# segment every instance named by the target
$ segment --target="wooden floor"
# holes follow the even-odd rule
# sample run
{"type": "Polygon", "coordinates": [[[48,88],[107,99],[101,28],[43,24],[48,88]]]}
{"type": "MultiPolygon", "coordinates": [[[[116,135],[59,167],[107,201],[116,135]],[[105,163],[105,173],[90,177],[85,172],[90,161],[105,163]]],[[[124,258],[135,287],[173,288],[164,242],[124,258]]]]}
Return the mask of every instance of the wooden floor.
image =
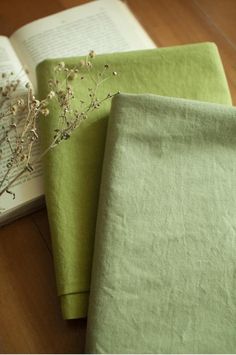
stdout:
{"type": "MultiPolygon", "coordinates": [[[[0,230],[0,353],[82,353],[84,348],[86,325],[86,320],[62,321],[56,291],[49,231],[46,209],[19,220],[5,227],[0,230]]],[[[127,4],[159,47],[206,41],[212,41],[216,43],[219,49],[226,72],[234,103],[236,103],[236,0],[126,0],[127,4]]],[[[0,34],[9,35],[20,26],[33,20],[85,2],[78,0],[0,0],[0,34]]]]}

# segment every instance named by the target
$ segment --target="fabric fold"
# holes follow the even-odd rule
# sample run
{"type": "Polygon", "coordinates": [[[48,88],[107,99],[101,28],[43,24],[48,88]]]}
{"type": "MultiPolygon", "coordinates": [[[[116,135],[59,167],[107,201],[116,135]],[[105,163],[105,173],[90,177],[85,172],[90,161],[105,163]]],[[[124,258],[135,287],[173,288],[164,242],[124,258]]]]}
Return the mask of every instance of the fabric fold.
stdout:
{"type": "Polygon", "coordinates": [[[151,95],[140,95],[122,94],[114,98],[109,120],[99,202],[87,331],[87,353],[94,353],[228,353],[236,353],[236,293],[235,289],[236,247],[236,108],[195,101],[151,95]]]}
{"type": "MultiPolygon", "coordinates": [[[[104,106],[83,123],[75,134],[68,140],[49,153],[44,160],[45,192],[51,233],[58,292],[61,299],[64,318],[76,318],[86,316],[87,312],[86,294],[89,294],[91,268],[100,179],[106,133],[107,120],[110,108],[110,102],[106,102],[104,106]]],[[[216,46],[211,43],[198,44],[123,53],[100,55],[95,58],[95,65],[98,72],[102,70],[105,63],[118,72],[118,76],[112,80],[105,82],[100,91],[101,98],[109,92],[122,91],[137,93],[151,93],[227,104],[231,105],[231,100],[222,64],[216,46]]],[[[47,82],[54,74],[54,67],[59,61],[55,59],[45,61],[38,66],[37,71],[39,93],[42,98],[48,91],[47,82]]],[[[53,136],[59,110],[55,105],[50,104],[50,115],[42,124],[43,147],[47,147],[53,136]]],[[[82,84],[79,88],[72,83],[77,101],[85,97],[88,93],[82,84]]],[[[80,58],[65,58],[66,65],[73,67],[79,63],[80,58]]]]}

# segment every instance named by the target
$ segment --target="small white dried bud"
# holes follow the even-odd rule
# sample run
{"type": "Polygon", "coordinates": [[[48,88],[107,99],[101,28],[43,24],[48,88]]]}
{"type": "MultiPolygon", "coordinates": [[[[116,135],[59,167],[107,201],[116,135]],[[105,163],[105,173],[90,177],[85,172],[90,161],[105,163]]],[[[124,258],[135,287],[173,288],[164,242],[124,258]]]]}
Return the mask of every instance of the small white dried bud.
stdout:
{"type": "Polygon", "coordinates": [[[16,104],[12,106],[11,105],[10,112],[12,115],[16,115],[17,111],[18,108],[16,104]]]}
{"type": "Polygon", "coordinates": [[[23,98],[19,98],[17,101],[17,105],[20,107],[24,106],[25,103],[23,98]]]}
{"type": "Polygon", "coordinates": [[[69,94],[73,94],[72,88],[69,84],[66,88],[66,90],[68,93],[69,94]]]}
{"type": "Polygon", "coordinates": [[[40,106],[40,101],[35,99],[33,99],[32,103],[33,107],[39,108],[38,107],[40,106]]]}
{"type": "Polygon", "coordinates": [[[48,108],[42,108],[40,111],[42,115],[46,117],[47,116],[48,116],[50,112],[48,108]]]}
{"type": "Polygon", "coordinates": [[[48,99],[52,99],[55,95],[55,92],[54,91],[50,91],[48,95],[47,96],[48,99]]]}
{"type": "Polygon", "coordinates": [[[94,58],[96,55],[95,51],[93,50],[92,49],[89,53],[89,57],[92,58],[94,58]]]}
{"type": "Polygon", "coordinates": [[[65,68],[65,63],[63,61],[59,63],[58,66],[62,68],[65,68]]]}
{"type": "Polygon", "coordinates": [[[22,162],[26,160],[27,159],[27,155],[25,154],[24,154],[20,156],[20,161],[22,161],[22,162]]]}

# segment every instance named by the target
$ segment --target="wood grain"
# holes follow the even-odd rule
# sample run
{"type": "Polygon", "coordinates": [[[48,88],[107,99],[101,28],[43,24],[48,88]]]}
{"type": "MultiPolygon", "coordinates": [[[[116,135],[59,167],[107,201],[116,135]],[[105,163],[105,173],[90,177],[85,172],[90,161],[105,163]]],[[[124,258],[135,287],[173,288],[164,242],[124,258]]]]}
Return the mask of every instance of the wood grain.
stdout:
{"type": "MultiPolygon", "coordinates": [[[[83,352],[84,348],[86,321],[62,321],[56,292],[49,227],[46,210],[45,209],[17,221],[5,227],[0,230],[0,353],[74,353],[83,352]]],[[[206,41],[214,41],[218,46],[227,75],[234,103],[236,103],[236,34],[235,30],[236,8],[236,0],[125,0],[127,4],[158,46],[167,46],[206,41]]],[[[67,8],[87,2],[87,0],[20,0],[1,0],[0,15],[0,34],[9,35],[19,27],[33,20],[67,8]]]]}
{"type": "Polygon", "coordinates": [[[77,351],[82,352],[84,347],[85,325],[85,320],[70,322],[66,322],[61,319],[56,291],[54,274],[51,255],[44,240],[40,237],[37,229],[31,219],[27,217],[1,229],[0,242],[0,353],[6,353],[10,352],[15,353],[60,353],[77,351]]]}
{"type": "Polygon", "coordinates": [[[236,29],[235,31],[236,23],[236,4],[235,0],[195,0],[196,5],[198,5],[201,10],[212,24],[213,26],[218,28],[225,40],[231,44],[236,49],[236,29]]]}
{"type": "MultiPolygon", "coordinates": [[[[236,48],[230,41],[218,22],[214,22],[216,17],[210,20],[210,16],[204,6],[204,0],[199,5],[197,1],[183,0],[151,0],[147,1],[139,0],[127,0],[126,2],[136,15],[139,20],[158,46],[170,46],[183,44],[210,41],[215,42],[218,47],[225,69],[234,103],[236,103],[236,48]]],[[[231,1],[232,13],[235,12],[236,5],[236,1],[231,1]]],[[[225,23],[227,20],[228,11],[224,11],[225,23]]],[[[232,20],[231,30],[233,33],[235,27],[232,20]]],[[[214,2],[217,8],[217,3],[225,2],[219,0],[214,2]]],[[[220,14],[221,6],[219,6],[219,16],[220,14]]]]}
{"type": "Polygon", "coordinates": [[[40,18],[60,11],[66,8],[64,7],[59,0],[48,1],[44,0],[36,1],[38,0],[24,0],[20,1],[14,0],[1,0],[0,13],[0,34],[3,35],[9,36],[16,30],[21,26],[28,23],[40,18]]]}

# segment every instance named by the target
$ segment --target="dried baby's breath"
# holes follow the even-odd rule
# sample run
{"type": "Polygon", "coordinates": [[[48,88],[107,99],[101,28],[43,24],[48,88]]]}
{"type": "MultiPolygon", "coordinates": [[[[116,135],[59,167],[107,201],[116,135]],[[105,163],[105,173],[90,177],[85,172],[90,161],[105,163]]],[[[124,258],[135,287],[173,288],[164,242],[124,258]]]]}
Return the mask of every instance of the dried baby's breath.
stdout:
{"type": "Polygon", "coordinates": [[[48,80],[49,91],[45,98],[40,100],[35,97],[30,83],[25,84],[26,92],[22,94],[20,88],[22,85],[21,80],[15,77],[13,73],[4,73],[0,74],[3,83],[0,87],[0,123],[2,128],[2,132],[0,136],[0,162],[4,160],[2,146],[6,145],[11,154],[7,160],[4,172],[0,178],[0,196],[7,193],[15,199],[15,194],[10,189],[15,182],[23,175],[34,171],[34,166],[52,149],[66,140],[68,140],[81,123],[88,118],[91,112],[99,109],[105,101],[111,98],[119,92],[113,93],[109,92],[103,97],[99,97],[99,89],[103,83],[112,77],[117,75],[117,71],[110,71],[109,64],[104,64],[103,70],[99,73],[94,67],[94,62],[96,55],[94,51],[90,51],[87,57],[80,61],[77,66],[71,67],[67,66],[63,61],[54,66],[54,77],[48,80]],[[58,126],[54,131],[54,136],[48,147],[43,151],[39,157],[33,159],[32,154],[33,145],[38,142],[40,135],[38,128],[38,121],[41,119],[50,119],[50,103],[52,100],[58,107],[60,112],[58,126]],[[87,97],[82,97],[75,101],[75,94],[74,90],[81,85],[88,85],[87,92],[87,97]]]}

